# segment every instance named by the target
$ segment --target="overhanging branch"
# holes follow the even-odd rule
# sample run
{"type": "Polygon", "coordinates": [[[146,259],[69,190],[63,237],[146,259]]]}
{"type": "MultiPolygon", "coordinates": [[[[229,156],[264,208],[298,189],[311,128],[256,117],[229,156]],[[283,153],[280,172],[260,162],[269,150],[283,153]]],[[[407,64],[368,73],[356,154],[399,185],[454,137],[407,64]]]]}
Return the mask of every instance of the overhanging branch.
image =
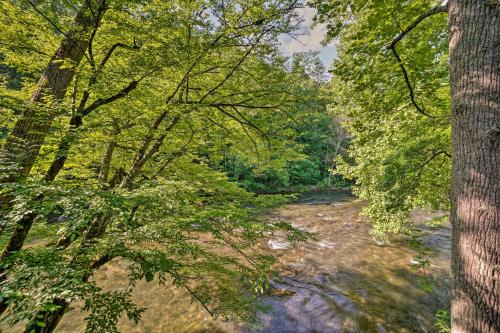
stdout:
{"type": "Polygon", "coordinates": [[[413,105],[414,105],[418,112],[428,117],[435,118],[435,117],[425,112],[423,108],[419,106],[415,99],[415,93],[410,81],[408,72],[405,67],[403,62],[396,49],[398,42],[402,40],[409,32],[419,25],[422,21],[431,16],[435,14],[447,12],[447,5],[439,5],[422,14],[411,24],[393,39],[389,47],[399,64],[409,91],[410,98],[413,105]]]}
{"type": "Polygon", "coordinates": [[[113,102],[126,96],[133,90],[136,88],[139,82],[138,80],[133,80],[125,87],[115,94],[106,98],[100,98],[95,101],[81,112],[82,113],[82,117],[87,115],[99,107],[113,102]]]}
{"type": "Polygon", "coordinates": [[[422,14],[411,24],[393,39],[390,45],[390,48],[394,48],[397,44],[400,41],[412,30],[425,19],[435,14],[442,13],[446,13],[448,9],[447,5],[439,5],[422,14]]]}

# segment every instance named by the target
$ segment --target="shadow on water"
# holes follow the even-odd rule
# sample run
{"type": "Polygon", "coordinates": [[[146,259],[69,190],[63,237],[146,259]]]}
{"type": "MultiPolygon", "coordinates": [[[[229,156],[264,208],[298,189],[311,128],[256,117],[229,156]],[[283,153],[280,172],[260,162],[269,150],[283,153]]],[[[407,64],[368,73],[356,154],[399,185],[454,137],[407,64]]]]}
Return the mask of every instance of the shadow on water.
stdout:
{"type": "MultiPolygon", "coordinates": [[[[436,311],[447,306],[449,300],[448,285],[436,284],[434,292],[427,293],[422,291],[414,270],[402,268],[388,269],[381,273],[377,264],[364,265],[363,271],[349,267],[337,267],[331,271],[326,271],[315,276],[302,276],[284,277],[280,283],[274,283],[273,287],[287,290],[293,296],[277,297],[268,297],[263,301],[272,307],[271,313],[262,315],[262,328],[257,332],[407,332],[433,332],[433,316],[436,311]],[[401,277],[402,283],[387,278],[387,274],[401,277]]],[[[432,275],[435,281],[445,281],[449,276],[444,272],[438,272],[432,275]]],[[[254,332],[252,329],[245,332],[254,332]]]]}

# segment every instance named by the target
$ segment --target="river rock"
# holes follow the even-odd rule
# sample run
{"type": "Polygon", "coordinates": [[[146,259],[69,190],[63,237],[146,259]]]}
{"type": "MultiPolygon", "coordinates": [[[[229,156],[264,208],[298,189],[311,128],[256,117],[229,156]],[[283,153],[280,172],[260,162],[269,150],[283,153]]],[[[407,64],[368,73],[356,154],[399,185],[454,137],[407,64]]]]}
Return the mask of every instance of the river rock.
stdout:
{"type": "Polygon", "coordinates": [[[285,240],[270,239],[268,242],[268,247],[273,250],[287,249],[291,247],[291,243],[285,240]]]}

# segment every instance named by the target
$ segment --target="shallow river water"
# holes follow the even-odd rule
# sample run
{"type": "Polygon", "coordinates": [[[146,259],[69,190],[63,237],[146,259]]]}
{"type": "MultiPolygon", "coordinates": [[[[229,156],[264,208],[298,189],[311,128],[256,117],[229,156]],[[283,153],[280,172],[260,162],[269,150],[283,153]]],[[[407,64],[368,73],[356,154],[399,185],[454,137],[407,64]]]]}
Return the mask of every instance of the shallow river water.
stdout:
{"type": "MultiPolygon", "coordinates": [[[[408,239],[402,236],[392,237],[390,244],[377,244],[369,234],[370,223],[359,215],[364,203],[355,202],[347,192],[327,192],[308,195],[296,202],[271,212],[270,218],[282,219],[300,227],[316,233],[319,239],[291,248],[282,238],[273,237],[267,241],[270,249],[280,260],[279,268],[283,276],[279,282],[273,282],[274,293],[263,298],[263,302],[271,306],[271,311],[260,316],[262,324],[260,329],[252,329],[233,323],[224,323],[214,320],[197,304],[189,302],[189,296],[181,289],[144,283],[140,283],[134,292],[134,298],[137,303],[148,308],[138,326],[124,319],[120,325],[121,332],[234,333],[267,332],[271,333],[322,332],[435,332],[433,325],[435,311],[445,308],[449,301],[450,271],[449,267],[450,245],[450,232],[448,227],[436,228],[427,227],[424,222],[431,218],[430,213],[416,212],[413,217],[422,233],[422,243],[431,249],[428,255],[432,265],[427,269],[427,275],[434,285],[432,292],[424,292],[420,282],[422,275],[413,264],[417,253],[408,246],[408,239]]],[[[109,289],[126,288],[126,269],[119,263],[112,263],[97,273],[96,278],[99,284],[109,289]]],[[[58,332],[77,332],[82,330],[84,316],[77,308],[66,314],[59,326],[58,332]]]]}

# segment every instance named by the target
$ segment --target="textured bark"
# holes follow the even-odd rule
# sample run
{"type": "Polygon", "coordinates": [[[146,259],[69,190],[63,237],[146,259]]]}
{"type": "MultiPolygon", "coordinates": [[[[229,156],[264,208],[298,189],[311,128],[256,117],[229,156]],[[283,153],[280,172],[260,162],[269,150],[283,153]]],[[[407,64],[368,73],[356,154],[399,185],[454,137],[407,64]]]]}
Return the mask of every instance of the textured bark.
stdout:
{"type": "Polygon", "coordinates": [[[55,156],[51,164],[44,177],[44,181],[53,181],[57,176],[62,169],[67,159],[69,152],[71,146],[76,137],[76,131],[79,125],[76,127],[71,127],[64,135],[60,142],[55,156]]]}
{"type": "Polygon", "coordinates": [[[75,69],[82,59],[90,41],[92,29],[100,23],[95,21],[89,8],[84,6],[75,18],[73,28],[62,41],[59,48],[51,59],[38,82],[37,86],[30,99],[28,108],[24,112],[22,116],[15,124],[0,154],[0,159],[7,176],[0,180],[4,182],[14,182],[28,175],[54,119],[57,109],[57,103],[63,99],[75,73],[75,69]],[[68,66],[69,62],[73,66],[68,66]]]}
{"type": "MultiPolygon", "coordinates": [[[[30,100],[32,106],[26,110],[18,121],[0,153],[1,168],[8,170],[7,177],[0,178],[0,182],[13,182],[18,181],[29,174],[40,148],[49,130],[54,118],[54,111],[52,106],[41,108],[42,104],[47,103],[47,99],[52,99],[53,103],[63,98],[74,74],[74,68],[82,59],[91,37],[91,31],[99,26],[102,15],[94,17],[89,7],[84,7],[75,17],[73,29],[61,43],[60,47],[50,61],[38,83],[37,87],[30,100]],[[68,68],[62,61],[74,63],[73,67],[68,68]]],[[[16,251],[20,250],[36,216],[29,214],[20,221],[10,238],[9,245],[13,244],[10,251],[8,247],[3,253],[1,259],[5,258],[16,251]]],[[[53,180],[64,164],[65,158],[61,161],[60,157],[64,148],[69,149],[70,137],[66,136],[62,141],[56,159],[59,170],[51,167],[49,180],[53,180]]],[[[0,205],[3,210],[8,210],[10,198],[8,194],[0,197],[0,205]]],[[[98,5],[99,13],[104,11],[105,0],[100,0],[98,5]]],[[[81,124],[81,117],[72,117],[72,126],[77,123],[81,124]]]]}
{"type": "MultiPolygon", "coordinates": [[[[30,100],[30,105],[24,112],[22,116],[16,123],[0,153],[1,170],[6,171],[0,178],[0,182],[16,182],[28,175],[54,119],[57,102],[63,99],[75,73],[75,69],[82,59],[91,37],[91,31],[99,26],[101,16],[95,19],[90,8],[84,6],[75,17],[72,30],[65,36],[56,52],[45,69],[30,100]],[[68,67],[68,62],[74,65],[68,67]]],[[[26,215],[17,223],[7,246],[0,256],[0,260],[3,260],[21,249],[34,221],[36,215],[31,213],[26,215]]],[[[0,197],[0,202],[4,209],[9,209],[8,203],[11,199],[9,195],[0,197]]],[[[4,298],[0,303],[0,315],[8,307],[4,298]]],[[[105,0],[100,0],[98,4],[99,10],[103,10],[105,0]]],[[[6,277],[4,271],[0,270],[0,281],[6,277]]]]}
{"type": "Polygon", "coordinates": [[[451,219],[453,228],[452,237],[452,268],[453,276],[452,299],[452,333],[495,333],[500,332],[500,155],[500,4],[496,1],[450,0],[449,5],[449,19],[452,110],[452,134],[453,166],[451,199],[452,203],[451,219]]]}
{"type": "MultiPolygon", "coordinates": [[[[5,259],[13,253],[20,250],[29,231],[31,227],[36,216],[36,214],[32,213],[28,213],[22,217],[20,221],[17,223],[16,228],[7,245],[4,249],[0,256],[0,261],[5,259]]],[[[0,282],[2,279],[0,276],[0,282]]]]}
{"type": "Polygon", "coordinates": [[[113,138],[113,140],[109,142],[101,162],[101,165],[99,173],[99,183],[102,188],[106,182],[107,183],[108,179],[112,156],[114,152],[115,146],[116,148],[116,143],[113,138]]]}

